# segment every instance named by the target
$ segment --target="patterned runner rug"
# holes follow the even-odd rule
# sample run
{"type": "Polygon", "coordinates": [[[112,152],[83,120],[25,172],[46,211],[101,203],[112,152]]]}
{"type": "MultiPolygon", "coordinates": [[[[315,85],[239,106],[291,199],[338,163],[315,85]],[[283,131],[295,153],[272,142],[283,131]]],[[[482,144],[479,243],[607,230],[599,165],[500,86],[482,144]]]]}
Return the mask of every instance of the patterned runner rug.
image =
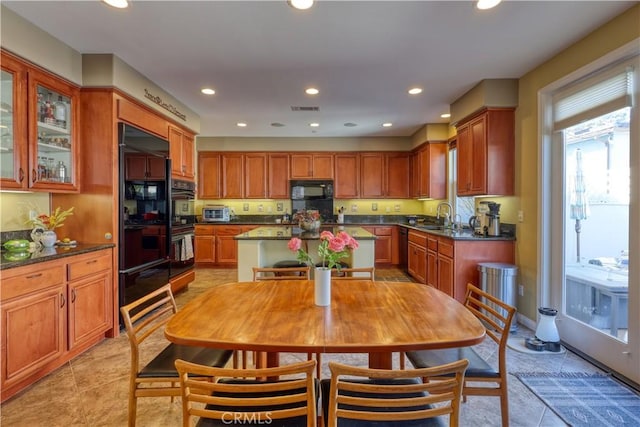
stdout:
{"type": "Polygon", "coordinates": [[[575,427],[609,426],[613,427],[626,426],[640,426],[640,395],[607,375],[576,372],[572,373],[524,373],[513,373],[523,383],[560,417],[569,425],[575,427]]]}

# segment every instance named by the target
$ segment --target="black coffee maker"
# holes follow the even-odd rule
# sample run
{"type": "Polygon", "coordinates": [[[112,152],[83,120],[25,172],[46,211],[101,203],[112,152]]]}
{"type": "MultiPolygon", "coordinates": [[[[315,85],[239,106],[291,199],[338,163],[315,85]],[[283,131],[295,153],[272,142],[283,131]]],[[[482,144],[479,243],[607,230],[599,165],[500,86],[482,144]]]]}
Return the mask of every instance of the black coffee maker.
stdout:
{"type": "Polygon", "coordinates": [[[491,237],[500,236],[500,216],[499,214],[500,204],[494,202],[490,202],[487,204],[489,211],[486,215],[487,219],[488,219],[485,232],[485,235],[491,237]]]}

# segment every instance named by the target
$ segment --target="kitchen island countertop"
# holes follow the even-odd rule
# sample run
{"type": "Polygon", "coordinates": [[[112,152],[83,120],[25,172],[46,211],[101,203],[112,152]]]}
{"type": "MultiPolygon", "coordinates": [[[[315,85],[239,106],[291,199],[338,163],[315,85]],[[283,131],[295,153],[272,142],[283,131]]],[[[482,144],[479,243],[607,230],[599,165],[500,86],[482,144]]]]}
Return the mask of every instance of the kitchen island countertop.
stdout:
{"type": "Polygon", "coordinates": [[[305,231],[299,228],[288,225],[283,225],[279,226],[267,226],[259,227],[244,233],[242,233],[234,237],[237,240],[288,240],[295,236],[303,240],[318,240],[322,231],[330,231],[334,234],[344,231],[358,240],[375,240],[376,236],[361,227],[353,226],[322,226],[319,231],[315,232],[305,231]]]}

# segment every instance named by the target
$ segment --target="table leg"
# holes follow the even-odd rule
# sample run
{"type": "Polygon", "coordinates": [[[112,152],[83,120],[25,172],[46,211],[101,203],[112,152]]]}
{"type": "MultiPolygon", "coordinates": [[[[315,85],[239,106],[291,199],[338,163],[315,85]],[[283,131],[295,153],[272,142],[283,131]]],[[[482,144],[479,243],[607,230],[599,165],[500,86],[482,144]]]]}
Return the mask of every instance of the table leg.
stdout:
{"type": "Polygon", "coordinates": [[[390,352],[381,353],[380,351],[375,353],[369,353],[369,368],[376,369],[392,369],[392,353],[390,352]]]}

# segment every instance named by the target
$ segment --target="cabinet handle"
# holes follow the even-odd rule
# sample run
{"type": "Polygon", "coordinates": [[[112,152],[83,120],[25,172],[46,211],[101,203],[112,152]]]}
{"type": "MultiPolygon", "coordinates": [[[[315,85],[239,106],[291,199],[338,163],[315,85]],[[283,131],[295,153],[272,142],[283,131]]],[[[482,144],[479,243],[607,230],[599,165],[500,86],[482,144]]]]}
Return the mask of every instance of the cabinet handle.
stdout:
{"type": "Polygon", "coordinates": [[[37,278],[42,276],[42,273],[38,273],[25,277],[28,279],[32,279],[37,278]]]}
{"type": "Polygon", "coordinates": [[[76,297],[76,291],[77,290],[73,289],[71,295],[72,295],[71,302],[74,303],[75,303],[76,297]]]}
{"type": "Polygon", "coordinates": [[[23,182],[24,180],[24,174],[25,176],[23,168],[20,168],[19,171],[19,182],[23,182]]]}
{"type": "Polygon", "coordinates": [[[96,263],[98,261],[96,260],[91,260],[86,262],[87,265],[96,263]]]}
{"type": "Polygon", "coordinates": [[[32,169],[32,181],[35,182],[37,181],[37,174],[35,169],[32,169]]]}
{"type": "Polygon", "coordinates": [[[60,295],[61,297],[61,303],[60,308],[64,307],[66,302],[64,294],[61,293],[60,295]]]}

